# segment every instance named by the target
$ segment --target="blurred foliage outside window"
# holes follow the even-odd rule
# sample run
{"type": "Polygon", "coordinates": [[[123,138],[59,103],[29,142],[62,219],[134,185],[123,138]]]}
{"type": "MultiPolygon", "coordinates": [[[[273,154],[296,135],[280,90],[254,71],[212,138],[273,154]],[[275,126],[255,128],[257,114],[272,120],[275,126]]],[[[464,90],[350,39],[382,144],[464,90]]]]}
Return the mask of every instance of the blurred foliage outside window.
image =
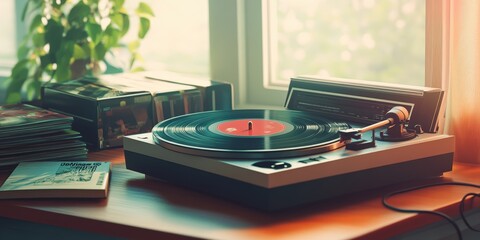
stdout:
{"type": "Polygon", "coordinates": [[[268,26],[272,37],[270,54],[277,57],[272,58],[270,68],[272,78],[270,84],[280,86],[288,85],[290,77],[300,75],[320,75],[334,77],[398,83],[423,86],[425,81],[425,1],[421,0],[343,0],[339,1],[321,0],[270,0],[269,14],[273,14],[277,24],[268,26]]]}

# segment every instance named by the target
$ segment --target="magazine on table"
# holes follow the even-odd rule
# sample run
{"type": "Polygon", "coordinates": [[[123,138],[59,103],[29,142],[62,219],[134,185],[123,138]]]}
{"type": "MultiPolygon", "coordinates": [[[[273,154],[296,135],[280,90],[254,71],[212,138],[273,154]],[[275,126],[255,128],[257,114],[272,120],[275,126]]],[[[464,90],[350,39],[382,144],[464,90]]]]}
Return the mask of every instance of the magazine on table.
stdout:
{"type": "Polygon", "coordinates": [[[18,165],[0,188],[0,199],[31,198],[107,198],[108,192],[111,164],[108,162],[82,161],[41,161],[39,162],[23,162],[18,165]]]}

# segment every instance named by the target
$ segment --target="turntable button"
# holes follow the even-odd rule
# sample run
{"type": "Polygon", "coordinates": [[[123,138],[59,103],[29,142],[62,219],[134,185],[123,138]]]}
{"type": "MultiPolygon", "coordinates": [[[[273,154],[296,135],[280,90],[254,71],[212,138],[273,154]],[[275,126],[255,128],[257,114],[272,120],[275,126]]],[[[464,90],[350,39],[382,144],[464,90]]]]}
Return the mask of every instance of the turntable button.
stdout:
{"type": "Polygon", "coordinates": [[[276,161],[259,161],[254,163],[251,165],[263,168],[280,169],[288,168],[291,167],[291,164],[286,162],[276,161]]]}
{"type": "Polygon", "coordinates": [[[310,157],[310,158],[298,161],[298,162],[306,164],[309,163],[313,162],[317,162],[321,160],[321,159],[325,159],[324,157],[318,156],[316,157],[310,157]]]}
{"type": "Polygon", "coordinates": [[[316,161],[318,160],[306,159],[305,160],[301,160],[298,162],[306,164],[312,162],[316,161]]]}

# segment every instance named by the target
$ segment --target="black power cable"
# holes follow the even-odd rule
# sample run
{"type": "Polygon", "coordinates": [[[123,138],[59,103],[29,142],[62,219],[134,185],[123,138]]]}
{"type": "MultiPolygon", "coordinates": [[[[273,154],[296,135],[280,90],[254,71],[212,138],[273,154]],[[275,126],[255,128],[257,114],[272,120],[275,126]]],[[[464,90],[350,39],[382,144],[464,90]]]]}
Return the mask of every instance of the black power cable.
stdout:
{"type": "Polygon", "coordinates": [[[459,209],[461,217],[464,222],[469,229],[476,232],[480,232],[480,229],[477,229],[470,225],[470,224],[467,220],[464,214],[464,210],[465,202],[468,197],[472,197],[471,200],[474,201],[474,199],[478,197],[480,198],[480,194],[476,193],[469,193],[465,195],[460,203],[459,209]]]}
{"type": "MultiPolygon", "coordinates": [[[[455,229],[459,240],[463,240],[462,234],[460,228],[456,222],[449,216],[443,213],[438,211],[434,211],[415,209],[408,209],[396,207],[388,203],[387,200],[391,197],[403,193],[414,191],[431,187],[440,186],[452,185],[457,186],[464,186],[471,187],[480,188],[480,185],[470,183],[460,182],[445,182],[441,183],[436,183],[423,185],[404,189],[385,194],[382,199],[382,203],[385,207],[394,211],[405,213],[410,213],[429,214],[441,217],[448,221],[455,229]]],[[[474,193],[467,193],[462,199],[460,203],[459,208],[460,214],[462,219],[468,228],[474,231],[480,232],[480,230],[473,228],[467,220],[464,214],[465,202],[468,197],[472,197],[472,200],[478,196],[480,199],[480,194],[474,193]]]]}

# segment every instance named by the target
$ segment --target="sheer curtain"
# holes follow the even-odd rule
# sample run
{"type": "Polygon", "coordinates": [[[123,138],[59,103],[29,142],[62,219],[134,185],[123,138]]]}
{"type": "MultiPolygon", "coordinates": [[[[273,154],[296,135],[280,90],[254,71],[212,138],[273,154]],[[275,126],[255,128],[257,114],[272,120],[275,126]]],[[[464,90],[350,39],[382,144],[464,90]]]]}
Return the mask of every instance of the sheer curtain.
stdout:
{"type": "Polygon", "coordinates": [[[447,38],[446,44],[447,48],[443,58],[444,66],[448,70],[443,83],[448,86],[447,105],[447,115],[445,127],[446,133],[455,135],[455,161],[480,164],[480,1],[473,0],[445,0],[450,2],[446,4],[448,13],[443,16],[449,21],[442,21],[447,34],[443,36],[447,38]]]}

